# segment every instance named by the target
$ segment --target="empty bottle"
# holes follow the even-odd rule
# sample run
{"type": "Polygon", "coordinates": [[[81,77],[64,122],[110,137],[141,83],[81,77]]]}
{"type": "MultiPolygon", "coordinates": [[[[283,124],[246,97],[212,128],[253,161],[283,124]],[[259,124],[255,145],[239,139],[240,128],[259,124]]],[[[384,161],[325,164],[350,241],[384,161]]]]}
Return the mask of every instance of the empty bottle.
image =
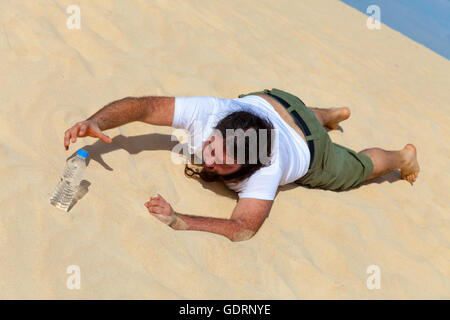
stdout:
{"type": "Polygon", "coordinates": [[[80,184],[84,174],[86,167],[86,159],[88,152],[82,149],[79,149],[76,156],[68,160],[65,167],[63,174],[50,199],[50,203],[54,206],[63,210],[67,212],[71,204],[80,184]]]}

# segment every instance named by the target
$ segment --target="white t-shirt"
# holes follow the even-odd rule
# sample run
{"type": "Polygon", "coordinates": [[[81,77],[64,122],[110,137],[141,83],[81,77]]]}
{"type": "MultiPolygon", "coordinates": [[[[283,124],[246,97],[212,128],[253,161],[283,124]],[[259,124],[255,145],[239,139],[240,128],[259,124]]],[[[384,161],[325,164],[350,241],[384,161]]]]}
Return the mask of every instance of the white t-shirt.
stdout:
{"type": "Polygon", "coordinates": [[[259,96],[252,95],[241,98],[231,99],[204,96],[188,97],[176,97],[174,116],[172,127],[188,130],[189,138],[188,144],[190,153],[201,157],[204,144],[208,139],[217,123],[227,115],[236,111],[248,111],[270,120],[273,124],[275,136],[273,145],[271,162],[266,167],[262,167],[246,179],[238,183],[225,182],[228,187],[238,193],[240,198],[254,198],[268,200],[273,200],[279,185],[284,185],[292,182],[305,175],[308,170],[310,159],[310,152],[304,139],[287,123],[281,117],[269,102],[259,96]]]}

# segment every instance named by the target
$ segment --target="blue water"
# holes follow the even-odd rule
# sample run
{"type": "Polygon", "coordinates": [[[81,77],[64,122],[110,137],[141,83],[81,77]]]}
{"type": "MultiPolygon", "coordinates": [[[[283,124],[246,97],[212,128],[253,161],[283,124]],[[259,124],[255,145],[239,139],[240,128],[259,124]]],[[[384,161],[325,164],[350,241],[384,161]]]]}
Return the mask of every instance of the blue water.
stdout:
{"type": "Polygon", "coordinates": [[[343,2],[366,14],[368,6],[373,5],[379,5],[381,13],[381,22],[389,27],[398,31],[415,41],[427,47],[442,56],[450,60],[450,0],[340,0],[343,2]]]}

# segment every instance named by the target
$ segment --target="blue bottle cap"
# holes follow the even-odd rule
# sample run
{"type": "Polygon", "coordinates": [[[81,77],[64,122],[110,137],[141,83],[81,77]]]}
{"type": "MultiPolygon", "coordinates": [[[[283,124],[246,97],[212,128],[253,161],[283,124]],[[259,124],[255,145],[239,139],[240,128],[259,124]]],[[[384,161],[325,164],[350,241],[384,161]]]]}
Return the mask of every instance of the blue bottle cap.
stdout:
{"type": "Polygon", "coordinates": [[[82,156],[80,157],[86,158],[88,154],[88,152],[82,149],[80,149],[77,151],[77,155],[82,156]]]}

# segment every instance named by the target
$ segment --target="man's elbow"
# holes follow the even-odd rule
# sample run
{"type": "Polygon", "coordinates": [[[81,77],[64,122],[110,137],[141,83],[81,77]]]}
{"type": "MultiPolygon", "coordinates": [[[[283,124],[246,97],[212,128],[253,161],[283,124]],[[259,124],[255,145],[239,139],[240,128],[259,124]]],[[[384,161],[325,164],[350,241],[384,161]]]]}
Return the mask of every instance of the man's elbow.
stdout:
{"type": "Polygon", "coordinates": [[[253,237],[256,233],[256,232],[249,229],[243,229],[243,230],[233,233],[231,237],[229,239],[233,242],[245,241],[248,240],[253,237]]]}

